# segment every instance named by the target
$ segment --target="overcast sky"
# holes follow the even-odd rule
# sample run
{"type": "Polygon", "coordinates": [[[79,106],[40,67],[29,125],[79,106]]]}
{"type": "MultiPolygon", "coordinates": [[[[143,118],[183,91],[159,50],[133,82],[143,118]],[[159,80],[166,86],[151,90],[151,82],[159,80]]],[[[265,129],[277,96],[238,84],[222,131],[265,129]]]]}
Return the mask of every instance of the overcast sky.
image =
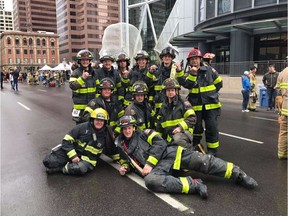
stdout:
{"type": "Polygon", "coordinates": [[[5,7],[5,11],[6,10],[12,11],[13,9],[13,5],[12,7],[13,1],[14,0],[4,0],[5,7]]]}

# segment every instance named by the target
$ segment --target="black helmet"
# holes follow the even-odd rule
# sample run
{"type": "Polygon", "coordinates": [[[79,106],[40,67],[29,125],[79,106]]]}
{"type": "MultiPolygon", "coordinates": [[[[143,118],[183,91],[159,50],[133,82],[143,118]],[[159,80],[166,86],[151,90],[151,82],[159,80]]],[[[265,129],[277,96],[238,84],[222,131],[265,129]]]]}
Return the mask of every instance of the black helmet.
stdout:
{"type": "Polygon", "coordinates": [[[131,125],[136,126],[136,119],[131,115],[124,115],[126,116],[122,116],[117,123],[117,126],[121,128],[131,125]]]}
{"type": "Polygon", "coordinates": [[[140,50],[140,52],[139,50],[134,58],[136,61],[141,58],[145,58],[145,59],[149,60],[149,54],[144,50],[140,50]]]}
{"type": "Polygon", "coordinates": [[[132,90],[133,88],[132,93],[133,95],[140,94],[147,94],[148,92],[148,87],[146,83],[145,82],[140,80],[141,81],[136,81],[132,86],[132,90]]]}
{"type": "Polygon", "coordinates": [[[78,52],[76,56],[78,63],[79,65],[81,60],[83,58],[88,58],[90,62],[93,58],[93,54],[88,50],[82,50],[78,52]]]}
{"type": "Polygon", "coordinates": [[[108,78],[104,78],[100,80],[100,83],[99,88],[102,89],[109,89],[113,90],[115,88],[115,84],[114,84],[113,80],[107,77],[108,78]]]}
{"type": "Polygon", "coordinates": [[[176,55],[175,56],[175,52],[171,47],[167,47],[163,49],[160,55],[161,60],[163,56],[166,55],[171,55],[173,59],[174,59],[176,55]]]}
{"type": "Polygon", "coordinates": [[[130,62],[130,58],[128,56],[125,52],[121,52],[117,55],[116,62],[118,62],[122,60],[129,62],[130,62]]]}
{"type": "Polygon", "coordinates": [[[112,60],[110,61],[115,62],[115,57],[113,55],[106,52],[102,54],[103,55],[99,57],[101,58],[99,59],[102,64],[105,60],[112,60]]]}
{"type": "Polygon", "coordinates": [[[164,90],[169,89],[180,89],[180,86],[177,80],[175,79],[169,78],[165,80],[164,81],[162,85],[162,89],[164,90]]]}

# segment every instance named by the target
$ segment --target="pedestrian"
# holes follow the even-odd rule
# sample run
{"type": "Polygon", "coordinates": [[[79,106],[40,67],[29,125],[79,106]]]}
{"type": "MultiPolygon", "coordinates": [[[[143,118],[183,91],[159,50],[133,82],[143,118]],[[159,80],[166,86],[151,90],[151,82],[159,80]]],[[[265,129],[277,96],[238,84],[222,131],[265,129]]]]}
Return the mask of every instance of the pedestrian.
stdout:
{"type": "Polygon", "coordinates": [[[160,133],[162,137],[170,143],[179,145],[187,148],[192,149],[193,145],[192,143],[193,137],[193,129],[196,123],[196,116],[194,111],[189,101],[182,99],[179,93],[180,87],[179,83],[176,79],[168,78],[163,82],[162,91],[165,96],[162,105],[157,116],[157,122],[156,131],[160,133]]]}
{"type": "Polygon", "coordinates": [[[72,92],[73,105],[72,118],[77,124],[82,123],[80,116],[82,115],[89,101],[95,98],[96,92],[96,74],[94,70],[91,66],[91,62],[93,58],[92,53],[88,50],[82,50],[77,53],[76,58],[77,58],[79,67],[73,71],[69,80],[69,87],[71,88],[72,92]]]}
{"type": "Polygon", "coordinates": [[[288,137],[287,139],[288,134],[288,130],[287,126],[288,122],[288,67],[286,67],[279,75],[277,81],[276,89],[280,89],[280,96],[282,97],[282,101],[283,101],[281,105],[280,115],[278,119],[278,121],[280,125],[280,129],[278,141],[278,158],[281,159],[286,159],[287,161],[287,153],[288,137]]]}
{"type": "Polygon", "coordinates": [[[277,95],[277,90],[276,92],[275,88],[277,81],[278,75],[279,77],[279,72],[276,72],[275,67],[275,66],[271,64],[268,68],[268,72],[264,74],[262,81],[267,90],[268,98],[268,106],[267,111],[273,110],[273,109],[275,106],[275,99],[277,95]]]}
{"type": "Polygon", "coordinates": [[[193,151],[176,145],[167,145],[166,141],[157,133],[153,130],[147,129],[143,131],[136,128],[136,120],[131,116],[124,116],[119,119],[118,125],[121,129],[121,134],[117,137],[115,142],[119,150],[121,167],[119,169],[120,175],[124,175],[130,171],[134,171],[143,176],[144,178],[145,184],[148,189],[155,192],[170,193],[198,194],[203,198],[207,198],[208,194],[206,185],[202,183],[202,179],[194,179],[190,176],[184,176],[174,175],[177,171],[185,169],[193,171],[197,171],[202,173],[227,178],[225,179],[230,179],[236,183],[250,189],[257,187],[257,183],[253,178],[249,176],[236,165],[230,162],[227,162],[219,158],[214,157],[213,155],[203,154],[197,151],[193,151]]]}
{"type": "Polygon", "coordinates": [[[15,90],[14,85],[13,71],[12,73],[11,71],[9,74],[9,80],[11,85],[11,89],[15,90]]]}
{"type": "Polygon", "coordinates": [[[218,150],[219,146],[219,141],[218,118],[221,113],[221,104],[219,100],[218,92],[222,87],[223,83],[221,78],[216,70],[210,66],[205,65],[201,62],[202,54],[200,50],[196,48],[192,48],[188,54],[187,60],[187,64],[189,73],[187,77],[184,75],[184,71],[177,73],[177,79],[180,85],[189,90],[189,93],[187,97],[195,112],[197,118],[193,136],[193,145],[198,146],[202,138],[202,134],[204,133],[203,121],[205,124],[205,134],[207,146],[207,150],[208,154],[212,154],[215,156],[218,150]]]}
{"type": "Polygon", "coordinates": [[[18,91],[18,82],[19,74],[19,70],[16,66],[13,72],[13,87],[15,88],[12,88],[16,91],[18,91]]]}
{"type": "Polygon", "coordinates": [[[1,74],[0,73],[1,83],[1,91],[3,88],[3,86],[4,74],[2,70],[0,70],[1,74]]]}
{"type": "Polygon", "coordinates": [[[256,66],[252,66],[250,69],[249,79],[250,81],[251,86],[250,89],[249,101],[248,106],[248,110],[252,111],[256,111],[256,102],[258,98],[257,94],[257,90],[256,85],[257,87],[257,81],[256,76],[257,68],[256,66]]]}
{"type": "Polygon", "coordinates": [[[242,106],[242,112],[249,112],[249,110],[247,108],[249,100],[250,90],[251,86],[249,78],[249,73],[250,75],[249,71],[244,71],[244,75],[241,77],[242,81],[242,88],[241,92],[243,97],[242,106]]]}
{"type": "Polygon", "coordinates": [[[114,143],[113,131],[112,131],[111,127],[107,125],[107,121],[109,117],[107,111],[101,108],[97,108],[91,113],[90,120],[81,124],[76,125],[69,133],[65,135],[61,144],[52,149],[52,152],[45,156],[43,163],[46,168],[47,174],[61,173],[72,175],[83,175],[93,170],[96,166],[98,160],[104,149],[106,154],[111,155],[113,160],[119,160],[119,154],[117,153],[117,149],[114,143]]]}

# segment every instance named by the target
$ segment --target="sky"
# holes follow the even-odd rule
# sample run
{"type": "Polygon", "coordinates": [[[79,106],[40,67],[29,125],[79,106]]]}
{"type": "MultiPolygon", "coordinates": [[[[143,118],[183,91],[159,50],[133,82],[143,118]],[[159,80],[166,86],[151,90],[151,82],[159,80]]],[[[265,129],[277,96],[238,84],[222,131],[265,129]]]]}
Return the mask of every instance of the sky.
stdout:
{"type": "Polygon", "coordinates": [[[7,10],[12,11],[13,7],[13,0],[4,0],[5,10],[7,10]]]}

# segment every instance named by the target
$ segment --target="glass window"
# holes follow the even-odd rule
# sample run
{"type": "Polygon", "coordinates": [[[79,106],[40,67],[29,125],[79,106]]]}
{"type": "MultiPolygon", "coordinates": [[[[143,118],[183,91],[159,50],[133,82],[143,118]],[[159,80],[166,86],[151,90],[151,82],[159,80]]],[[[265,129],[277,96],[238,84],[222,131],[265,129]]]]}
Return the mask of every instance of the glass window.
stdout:
{"type": "Polygon", "coordinates": [[[259,6],[268,4],[272,4],[277,3],[277,0],[255,0],[255,6],[259,6]]]}
{"type": "Polygon", "coordinates": [[[30,54],[33,54],[33,50],[30,50],[30,54]]]}
{"type": "Polygon", "coordinates": [[[16,49],[16,54],[20,54],[20,49],[16,49]]]}
{"type": "Polygon", "coordinates": [[[219,15],[231,12],[231,0],[219,0],[218,3],[218,15],[219,15]]]}
{"type": "Polygon", "coordinates": [[[38,37],[36,41],[37,46],[40,46],[40,39],[38,37]]]}
{"type": "Polygon", "coordinates": [[[51,55],[55,55],[55,50],[52,50],[51,53],[51,55]]]}
{"type": "Polygon", "coordinates": [[[27,55],[28,53],[27,49],[24,49],[24,54],[27,55]]]}
{"type": "Polygon", "coordinates": [[[37,60],[38,65],[39,64],[41,64],[41,59],[39,57],[37,60]]]}
{"type": "Polygon", "coordinates": [[[9,64],[12,64],[12,58],[9,58],[9,64]]]}
{"type": "Polygon", "coordinates": [[[208,0],[210,1],[206,1],[206,19],[208,19],[214,17],[215,17],[215,0],[208,0]]]}
{"type": "Polygon", "coordinates": [[[12,50],[10,49],[8,49],[8,54],[12,54],[12,50]]]}
{"type": "Polygon", "coordinates": [[[43,59],[43,64],[46,64],[47,62],[47,60],[45,59],[43,59]]]}
{"type": "Polygon", "coordinates": [[[37,50],[37,55],[41,55],[41,50],[37,50]]]}
{"type": "Polygon", "coordinates": [[[43,50],[42,53],[44,55],[46,55],[46,50],[43,50]]]}
{"type": "Polygon", "coordinates": [[[53,39],[51,41],[51,46],[54,47],[55,45],[55,43],[53,39]]]}
{"type": "Polygon", "coordinates": [[[27,39],[25,38],[23,38],[23,45],[25,45],[26,47],[27,43],[27,39]]]}
{"type": "Polygon", "coordinates": [[[44,39],[42,39],[42,46],[46,46],[46,40],[44,39]]]}
{"type": "Polygon", "coordinates": [[[17,36],[15,39],[15,45],[19,45],[19,38],[17,36]]]}
{"type": "Polygon", "coordinates": [[[238,1],[240,0],[236,1],[238,0],[234,1],[234,9],[235,11],[243,9],[251,8],[252,6],[252,0],[244,0],[238,1]]]}
{"type": "Polygon", "coordinates": [[[16,59],[18,65],[19,64],[21,63],[21,59],[19,58],[16,59]]]}
{"type": "Polygon", "coordinates": [[[33,39],[31,38],[29,38],[29,45],[33,45],[33,39]]]}

